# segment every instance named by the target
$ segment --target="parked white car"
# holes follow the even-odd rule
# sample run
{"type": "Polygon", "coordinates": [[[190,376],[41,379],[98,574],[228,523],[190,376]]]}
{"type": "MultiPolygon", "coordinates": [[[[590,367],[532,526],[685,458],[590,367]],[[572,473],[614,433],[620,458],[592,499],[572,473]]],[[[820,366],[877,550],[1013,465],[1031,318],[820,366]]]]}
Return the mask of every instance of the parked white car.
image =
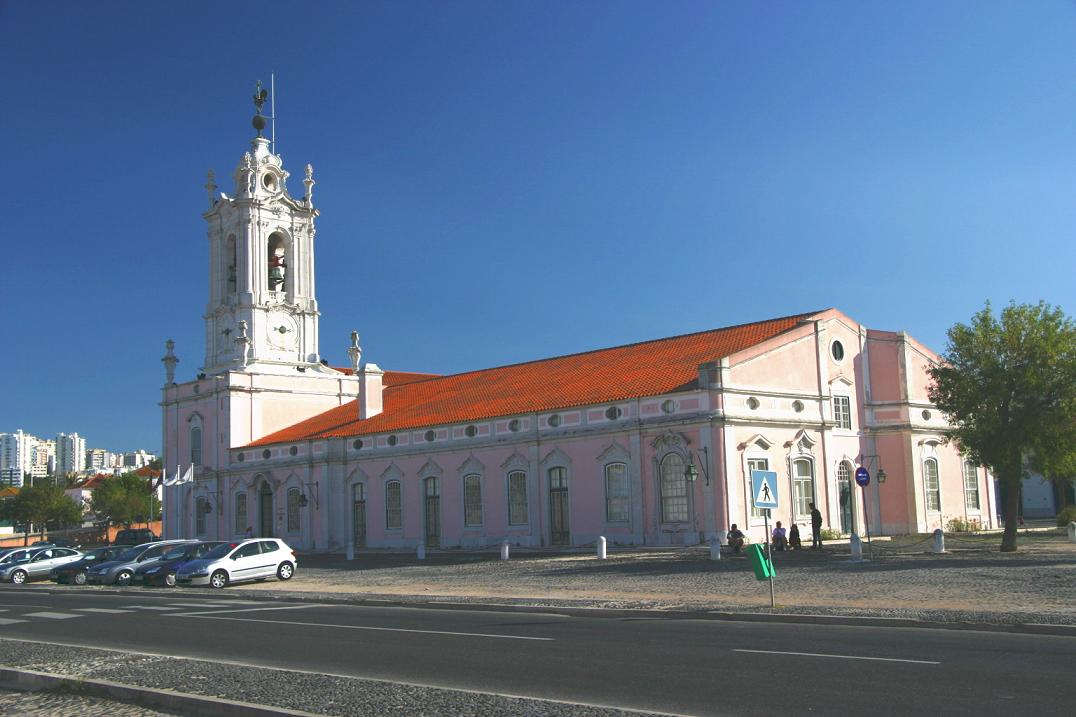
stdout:
{"type": "Polygon", "coordinates": [[[226,543],[207,553],[204,558],[187,562],[180,567],[176,576],[176,583],[182,585],[208,585],[214,588],[222,588],[232,583],[266,579],[274,576],[281,580],[288,580],[294,575],[297,565],[297,559],[292,549],[282,540],[274,538],[247,539],[238,543],[226,543]]]}
{"type": "Polygon", "coordinates": [[[21,559],[16,560],[4,565],[0,570],[0,581],[9,581],[16,584],[21,584],[34,579],[47,578],[52,569],[61,565],[81,559],[83,554],[75,549],[54,547],[39,547],[21,559]]]}

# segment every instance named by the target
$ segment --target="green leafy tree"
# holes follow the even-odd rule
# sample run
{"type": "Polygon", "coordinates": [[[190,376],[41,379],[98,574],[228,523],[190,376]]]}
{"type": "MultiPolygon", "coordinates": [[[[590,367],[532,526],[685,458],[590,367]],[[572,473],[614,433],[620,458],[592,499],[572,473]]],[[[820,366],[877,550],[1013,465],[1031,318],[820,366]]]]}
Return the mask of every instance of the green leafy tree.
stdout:
{"type": "Polygon", "coordinates": [[[93,491],[91,502],[92,508],[98,519],[109,524],[121,524],[128,528],[133,523],[141,521],[148,514],[150,506],[149,484],[146,480],[131,471],[102,481],[93,491]]]}
{"type": "MultiPolygon", "coordinates": [[[[35,485],[24,485],[15,496],[4,501],[0,508],[0,517],[18,524],[35,526],[43,538],[49,522],[62,527],[80,522],[82,512],[78,504],[65,494],[62,486],[43,481],[35,485]]],[[[24,544],[28,543],[29,531],[24,533],[24,544]]]]}
{"type": "Polygon", "coordinates": [[[1029,467],[1040,466],[1049,474],[1070,469],[1076,459],[1076,326],[1060,309],[1041,302],[1035,305],[1009,303],[996,317],[988,304],[966,324],[958,323],[948,331],[948,345],[940,363],[927,371],[933,381],[928,396],[947,416],[951,427],[947,433],[970,458],[988,467],[998,481],[1008,487],[1004,508],[1005,527],[1000,550],[1015,551],[1020,487],[1029,467]]]}

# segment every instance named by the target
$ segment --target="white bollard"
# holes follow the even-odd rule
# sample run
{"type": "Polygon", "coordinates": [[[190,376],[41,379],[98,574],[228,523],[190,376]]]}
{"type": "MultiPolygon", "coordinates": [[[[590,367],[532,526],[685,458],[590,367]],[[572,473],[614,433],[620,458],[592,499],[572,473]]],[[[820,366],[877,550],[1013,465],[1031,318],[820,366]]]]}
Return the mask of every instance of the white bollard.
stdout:
{"type": "Polygon", "coordinates": [[[597,559],[602,560],[606,559],[607,555],[607,545],[605,536],[600,536],[597,541],[596,545],[597,551],[597,559]]]}
{"type": "Polygon", "coordinates": [[[722,530],[717,532],[717,538],[719,545],[727,545],[727,539],[728,531],[722,530]]]}
{"type": "Polygon", "coordinates": [[[858,561],[862,560],[862,542],[859,536],[854,532],[852,532],[850,540],[850,548],[852,560],[858,561]]]}
{"type": "Polygon", "coordinates": [[[350,541],[347,544],[346,554],[346,558],[349,562],[354,559],[354,543],[350,541]]]}
{"type": "Polygon", "coordinates": [[[711,538],[709,545],[710,553],[710,560],[721,560],[721,542],[716,536],[711,538]]]}
{"type": "Polygon", "coordinates": [[[943,530],[939,528],[933,531],[933,543],[932,552],[939,554],[945,552],[945,542],[943,530]]]}
{"type": "Polygon", "coordinates": [[[510,550],[510,543],[506,540],[500,545],[500,558],[503,562],[509,560],[510,550]]]}
{"type": "Polygon", "coordinates": [[[1070,522],[1068,529],[1068,533],[1069,541],[1076,544],[1076,522],[1070,522]]]}
{"type": "Polygon", "coordinates": [[[421,561],[421,560],[425,560],[426,554],[425,545],[423,541],[419,541],[417,545],[417,559],[421,561]]]}

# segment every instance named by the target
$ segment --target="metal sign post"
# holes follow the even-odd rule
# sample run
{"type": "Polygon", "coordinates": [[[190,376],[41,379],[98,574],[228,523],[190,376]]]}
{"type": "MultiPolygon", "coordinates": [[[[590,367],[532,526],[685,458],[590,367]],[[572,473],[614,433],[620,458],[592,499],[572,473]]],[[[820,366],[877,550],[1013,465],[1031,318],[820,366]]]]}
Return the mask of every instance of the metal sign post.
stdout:
{"type": "Polygon", "coordinates": [[[768,578],[770,590],[771,608],[775,608],[774,572],[772,568],[772,555],[769,522],[771,510],[778,507],[778,485],[776,472],[770,471],[755,470],[751,472],[752,486],[752,501],[754,506],[764,511],[765,534],[764,538],[766,547],[765,552],[766,559],[770,566],[768,578]]]}
{"type": "Polygon", "coordinates": [[[855,476],[856,483],[862,488],[864,520],[866,534],[868,545],[868,553],[871,560],[873,560],[873,555],[869,525],[869,512],[866,489],[870,482],[870,476],[869,472],[866,468],[862,466],[856,469],[855,476]]]}

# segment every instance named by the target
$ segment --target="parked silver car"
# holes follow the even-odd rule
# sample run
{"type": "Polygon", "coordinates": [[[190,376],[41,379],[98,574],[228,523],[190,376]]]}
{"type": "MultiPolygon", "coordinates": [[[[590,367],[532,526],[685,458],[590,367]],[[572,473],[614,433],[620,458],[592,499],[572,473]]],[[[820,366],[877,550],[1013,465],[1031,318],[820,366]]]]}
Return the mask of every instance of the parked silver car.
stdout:
{"type": "Polygon", "coordinates": [[[282,540],[274,538],[247,539],[241,542],[224,544],[207,553],[203,559],[187,562],[180,567],[176,576],[176,583],[186,585],[208,585],[214,588],[222,588],[231,583],[253,580],[263,580],[274,576],[281,580],[288,580],[294,575],[297,565],[297,558],[292,549],[282,540]]]}
{"type": "Polygon", "coordinates": [[[0,567],[0,581],[22,584],[30,580],[48,577],[51,570],[61,565],[81,559],[82,553],[71,548],[49,547],[36,548],[23,558],[12,561],[0,567]]]}
{"type": "Polygon", "coordinates": [[[178,544],[196,542],[187,540],[172,540],[146,543],[132,547],[120,554],[117,559],[102,563],[91,568],[87,572],[87,584],[103,584],[130,585],[136,568],[144,562],[157,559],[170,548],[178,544]]]}

